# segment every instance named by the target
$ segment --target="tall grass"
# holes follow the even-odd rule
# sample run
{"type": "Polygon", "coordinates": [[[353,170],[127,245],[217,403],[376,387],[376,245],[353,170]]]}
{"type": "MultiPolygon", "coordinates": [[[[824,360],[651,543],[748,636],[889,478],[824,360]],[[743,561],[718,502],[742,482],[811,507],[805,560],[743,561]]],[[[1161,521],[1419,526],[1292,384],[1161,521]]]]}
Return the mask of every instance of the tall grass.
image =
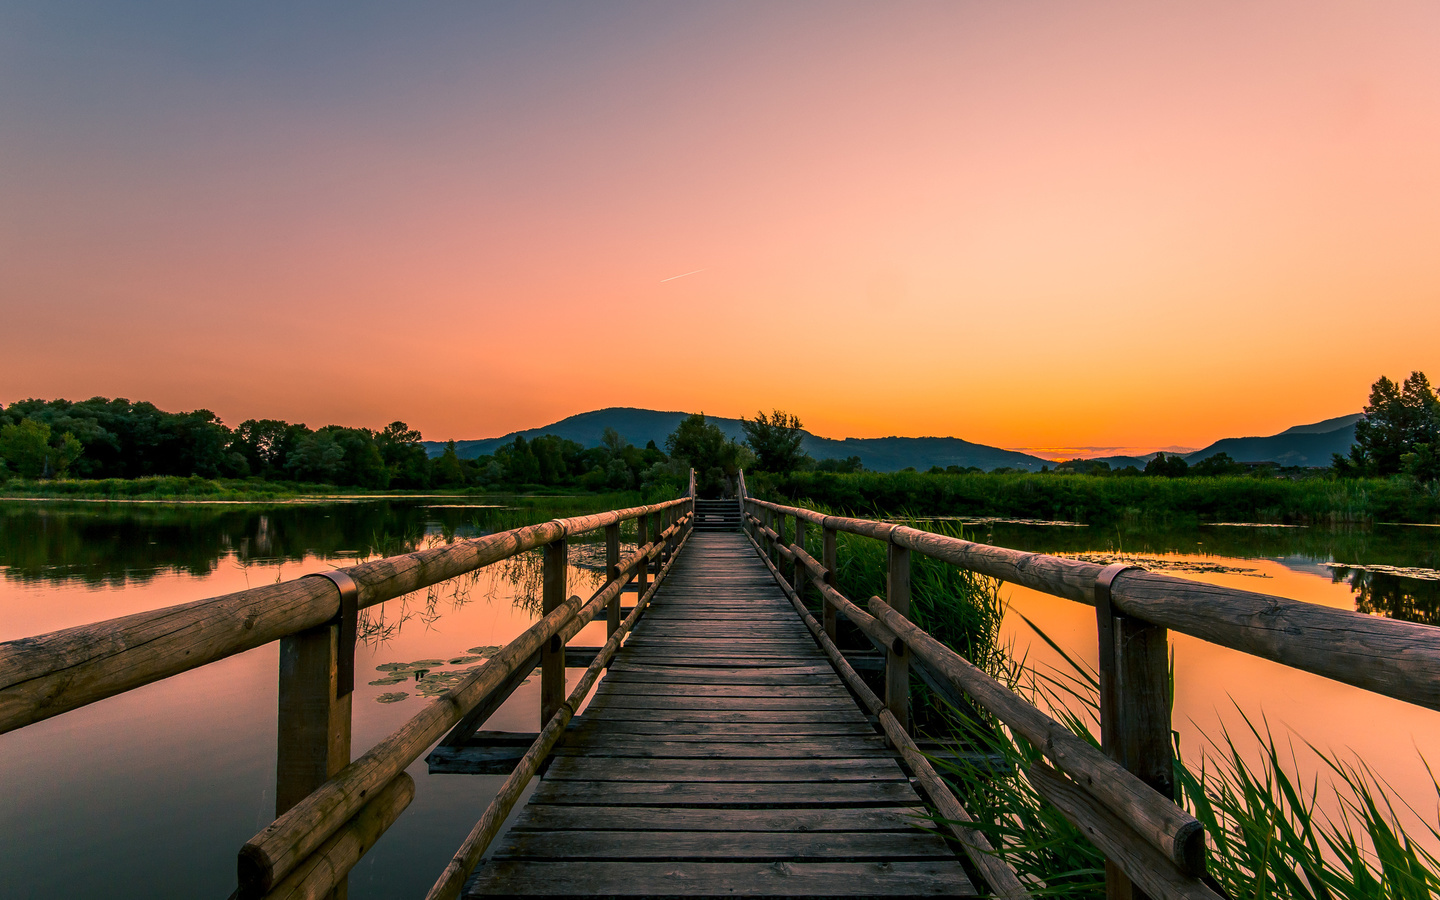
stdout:
{"type": "MultiPolygon", "coordinates": [[[[1383,900],[1433,900],[1440,895],[1440,862],[1421,841],[1440,846],[1440,810],[1423,813],[1400,797],[1361,760],[1350,761],[1306,743],[1330,777],[1323,787],[1319,775],[1305,781],[1292,744],[1283,745],[1263,721],[1259,725],[1241,710],[1245,732],[1237,737],[1225,729],[1193,762],[1183,758],[1176,743],[1175,773],[1183,804],[1207,828],[1210,878],[1232,898],[1326,900],[1337,897],[1383,900]],[[1334,814],[1323,810],[1320,797],[1334,798],[1334,814]],[[1424,834],[1420,841],[1406,831],[1418,822],[1424,834]],[[1259,748],[1259,763],[1244,749],[1245,745],[1259,748]]],[[[1003,856],[1025,879],[1039,885],[1036,895],[1099,899],[1104,896],[1102,854],[1018,773],[1042,757],[1037,749],[982,715],[963,720],[954,739],[1003,757],[1011,774],[996,778],[993,770],[938,760],[952,786],[1003,856]]],[[[1026,666],[1023,659],[1011,659],[1004,680],[1094,746],[1098,719],[1098,685],[1093,672],[1061,652],[1069,668],[1044,674],[1026,666]]]]}
{"type": "Polygon", "coordinates": [[[811,471],[779,476],[755,474],[751,487],[758,496],[770,492],[788,502],[810,501],[865,516],[903,509],[917,515],[974,515],[1073,521],[1091,524],[1137,521],[1163,525],[1202,521],[1255,521],[1303,524],[1382,521],[1430,523],[1440,521],[1440,483],[1421,484],[1405,476],[1371,479],[1219,477],[1164,478],[1037,474],[824,473],[811,471]]]}

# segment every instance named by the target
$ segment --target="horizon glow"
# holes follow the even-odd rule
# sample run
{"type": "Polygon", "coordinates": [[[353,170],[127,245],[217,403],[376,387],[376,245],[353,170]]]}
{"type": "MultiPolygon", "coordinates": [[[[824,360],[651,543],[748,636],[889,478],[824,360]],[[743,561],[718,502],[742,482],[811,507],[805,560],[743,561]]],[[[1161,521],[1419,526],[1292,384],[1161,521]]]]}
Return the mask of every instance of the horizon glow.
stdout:
{"type": "Polygon", "coordinates": [[[0,10],[0,314],[8,341],[0,366],[0,398],[122,396],[172,409],[212,408],[231,426],[248,417],[377,427],[401,418],[433,440],[492,437],[612,405],[739,416],[781,407],[823,436],[950,435],[1002,448],[1202,447],[1224,436],[1261,435],[1359,410],[1377,376],[1440,371],[1440,65],[1434,52],[1440,6],[1224,2],[1191,7],[1114,3],[1049,6],[920,3],[884,9],[857,4],[376,5],[204,5],[143,2],[122,7],[17,3],[0,10]]]}

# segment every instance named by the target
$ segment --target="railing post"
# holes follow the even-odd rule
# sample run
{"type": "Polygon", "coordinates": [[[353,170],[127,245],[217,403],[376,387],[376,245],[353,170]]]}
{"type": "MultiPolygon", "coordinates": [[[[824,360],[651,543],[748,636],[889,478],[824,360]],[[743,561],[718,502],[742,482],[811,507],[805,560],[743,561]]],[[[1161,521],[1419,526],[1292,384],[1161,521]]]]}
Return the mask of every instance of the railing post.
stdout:
{"type": "MultiPolygon", "coordinates": [[[[836,568],[837,564],[837,533],[835,529],[824,526],[822,534],[822,563],[825,569],[825,583],[832,588],[837,588],[836,568]]],[[[838,610],[827,600],[822,599],[823,607],[823,625],[825,633],[832,641],[836,640],[838,610]]]]}
{"type": "MultiPolygon", "coordinates": [[[[642,557],[636,570],[637,576],[637,601],[644,595],[648,588],[648,582],[649,562],[648,557],[642,557]]],[[[637,549],[643,549],[649,542],[647,526],[648,516],[643,514],[636,518],[637,536],[637,549]]]]}
{"type": "MultiPolygon", "coordinates": [[[[541,652],[541,728],[545,725],[566,700],[565,661],[565,649],[563,640],[558,634],[553,636],[541,652]]],[[[568,540],[564,537],[544,545],[542,614],[548,614],[565,601],[568,557],[568,540]]]]}
{"type": "MultiPolygon", "coordinates": [[[[605,527],[607,582],[619,580],[620,546],[620,522],[605,527]]],[[[618,592],[610,601],[607,608],[607,637],[613,634],[618,629],[621,619],[621,604],[620,595],[618,592]]]]}
{"type": "MultiPolygon", "coordinates": [[[[323,576],[334,582],[341,595],[341,618],[280,639],[276,796],[276,817],[281,816],[350,763],[353,686],[354,625],[353,618],[357,587],[345,573],[329,573],[323,576]]],[[[342,878],[327,896],[333,900],[345,900],[348,885],[342,878]]]]}
{"type": "MultiPolygon", "coordinates": [[[[1117,564],[1106,567],[1096,579],[1095,592],[1099,653],[1102,749],[1115,761],[1170,800],[1176,800],[1171,739],[1172,730],[1167,629],[1120,614],[1111,603],[1111,588],[1116,577],[1135,566],[1117,564]]],[[[1114,861],[1106,860],[1106,900],[1143,900],[1147,895],[1134,886],[1114,861]]]]}
{"type": "MultiPolygon", "coordinates": [[[[796,556],[792,570],[793,584],[797,597],[803,605],[804,599],[805,586],[809,579],[809,571],[802,563],[800,557],[796,556]]],[[[793,544],[803,550],[805,546],[805,521],[797,514],[795,518],[794,537],[793,544]]]]}
{"type": "Polygon", "coordinates": [[[776,512],[773,516],[773,528],[776,533],[776,538],[773,545],[772,561],[778,571],[783,560],[780,549],[786,545],[785,534],[785,515],[776,512]]]}
{"type": "MultiPolygon", "coordinates": [[[[909,649],[901,642],[898,652],[894,646],[887,648],[885,674],[885,705],[908,732],[910,728],[909,691],[909,649]]],[[[910,618],[910,582],[911,570],[910,549],[892,543],[887,543],[887,605],[906,618],[910,618]]]]}

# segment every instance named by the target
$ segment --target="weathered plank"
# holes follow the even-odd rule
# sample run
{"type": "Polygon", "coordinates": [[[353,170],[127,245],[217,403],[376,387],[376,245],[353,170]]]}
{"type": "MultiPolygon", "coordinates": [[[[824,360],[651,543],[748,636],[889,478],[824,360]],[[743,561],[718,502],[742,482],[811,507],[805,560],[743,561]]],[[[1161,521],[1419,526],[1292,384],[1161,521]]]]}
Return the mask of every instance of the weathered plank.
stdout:
{"type": "Polygon", "coordinates": [[[584,711],[560,744],[527,806],[465,887],[466,896],[682,897],[976,896],[946,841],[923,829],[923,805],[888,744],[856,702],[743,535],[712,532],[694,536],[584,711]]]}
{"type": "Polygon", "coordinates": [[[531,897],[632,897],[636,896],[737,897],[849,897],[884,896],[970,898],[976,895],[957,860],[916,862],[732,863],[702,862],[667,863],[530,861],[495,862],[481,869],[467,887],[466,896],[531,897]]]}

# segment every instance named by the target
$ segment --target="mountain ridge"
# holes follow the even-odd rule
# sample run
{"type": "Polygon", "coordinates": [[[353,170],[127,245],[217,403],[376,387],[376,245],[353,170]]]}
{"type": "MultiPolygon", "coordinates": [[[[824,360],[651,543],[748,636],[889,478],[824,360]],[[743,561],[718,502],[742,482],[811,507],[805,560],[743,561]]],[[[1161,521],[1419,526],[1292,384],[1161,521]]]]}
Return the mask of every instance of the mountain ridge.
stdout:
{"type": "MultiPolygon", "coordinates": [[[[1034,472],[1055,462],[1025,453],[971,442],[957,437],[939,437],[824,438],[803,430],[802,448],[816,460],[859,457],[865,469],[884,472],[913,467],[922,471],[934,466],[974,466],[987,470],[1005,467],[1034,472]]],[[[1274,435],[1224,438],[1182,457],[1192,464],[1223,451],[1239,462],[1271,462],[1287,466],[1329,466],[1332,453],[1346,453],[1353,442],[1355,424],[1364,414],[1355,413],[1288,428],[1274,435]]],[[[576,414],[542,427],[512,432],[500,437],[455,441],[458,456],[467,459],[489,454],[521,435],[528,441],[549,433],[591,447],[599,445],[605,428],[612,427],[630,443],[641,446],[652,440],[663,449],[664,440],[689,413],[625,407],[610,407],[576,414]]],[[[742,419],[707,415],[706,422],[717,425],[727,437],[743,442],[742,419]]],[[[1142,468],[1155,454],[1135,457],[1123,456],[1101,458],[1115,469],[1130,465],[1142,468]]],[[[429,456],[441,455],[447,442],[423,441],[429,456]]]]}

